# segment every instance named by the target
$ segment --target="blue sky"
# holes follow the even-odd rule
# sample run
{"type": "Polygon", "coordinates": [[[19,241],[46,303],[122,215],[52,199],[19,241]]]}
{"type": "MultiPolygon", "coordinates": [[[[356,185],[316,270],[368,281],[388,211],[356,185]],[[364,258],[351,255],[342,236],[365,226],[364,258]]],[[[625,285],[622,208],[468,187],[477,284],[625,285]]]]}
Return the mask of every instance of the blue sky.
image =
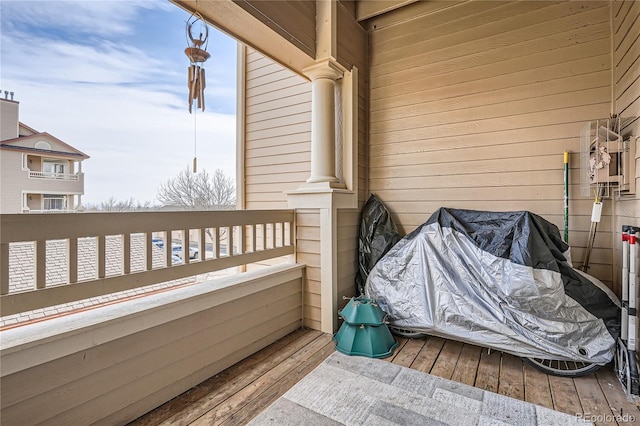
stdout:
{"type": "Polygon", "coordinates": [[[214,170],[220,167],[228,176],[235,177],[236,41],[211,27],[208,50],[211,55],[205,64],[207,86],[205,90],[206,111],[189,114],[187,100],[187,68],[185,24],[190,15],[167,0],[0,1],[0,91],[13,91],[20,104],[20,121],[37,130],[49,133],[91,156],[83,165],[85,176],[84,204],[96,204],[111,197],[121,200],[132,198],[142,202],[149,201],[154,204],[159,185],[192,164],[196,139],[197,145],[198,169],[214,170]]]}

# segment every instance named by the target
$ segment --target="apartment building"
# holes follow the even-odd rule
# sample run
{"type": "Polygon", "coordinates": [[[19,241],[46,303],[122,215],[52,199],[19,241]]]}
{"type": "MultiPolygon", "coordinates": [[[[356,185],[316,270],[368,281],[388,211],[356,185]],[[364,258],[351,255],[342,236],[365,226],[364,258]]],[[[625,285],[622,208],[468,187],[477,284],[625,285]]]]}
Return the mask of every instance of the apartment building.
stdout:
{"type": "Polygon", "coordinates": [[[17,213],[64,212],[82,211],[82,196],[84,192],[84,175],[82,171],[82,162],[89,156],[59,139],[45,132],[39,132],[19,121],[19,102],[13,99],[13,93],[6,91],[0,101],[0,213],[5,214],[17,213]]]}

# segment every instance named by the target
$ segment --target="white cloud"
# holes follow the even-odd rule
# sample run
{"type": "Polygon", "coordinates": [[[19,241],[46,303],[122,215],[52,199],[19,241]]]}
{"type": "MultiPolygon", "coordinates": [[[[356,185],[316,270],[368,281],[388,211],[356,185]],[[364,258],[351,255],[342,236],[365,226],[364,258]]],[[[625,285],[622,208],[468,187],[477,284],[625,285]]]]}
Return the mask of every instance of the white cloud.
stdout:
{"type": "Polygon", "coordinates": [[[116,34],[128,34],[132,33],[140,9],[166,8],[172,5],[160,0],[133,1],[129,0],[66,1],[54,0],[26,0],[12,1],[2,0],[2,18],[11,29],[15,24],[24,22],[34,27],[69,30],[77,34],[102,36],[116,34]]]}
{"type": "Polygon", "coordinates": [[[160,60],[151,57],[133,46],[118,46],[104,40],[97,45],[91,46],[74,44],[64,41],[53,41],[42,38],[34,39],[27,43],[23,40],[12,38],[3,38],[3,50],[11,60],[6,64],[3,73],[5,78],[18,78],[22,80],[46,82],[55,84],[64,83],[107,83],[116,84],[125,82],[134,83],[149,81],[162,69],[160,60]]]}

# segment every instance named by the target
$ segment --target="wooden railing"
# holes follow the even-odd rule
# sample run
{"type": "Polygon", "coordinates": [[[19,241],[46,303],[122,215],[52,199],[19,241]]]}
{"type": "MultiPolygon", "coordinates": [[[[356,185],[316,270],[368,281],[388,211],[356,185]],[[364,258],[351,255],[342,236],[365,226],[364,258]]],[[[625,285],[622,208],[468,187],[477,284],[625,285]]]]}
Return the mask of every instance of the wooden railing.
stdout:
{"type": "Polygon", "coordinates": [[[0,312],[5,316],[122,291],[288,255],[294,254],[294,212],[290,210],[274,210],[256,211],[240,210],[235,211],[159,212],[58,214],[26,215],[20,214],[0,215],[0,312]],[[16,286],[15,281],[25,272],[16,266],[16,255],[10,256],[11,246],[19,244],[29,246],[33,254],[32,283],[25,287],[16,286]],[[181,259],[176,263],[171,243],[176,241],[177,234],[183,248],[181,259]],[[63,253],[53,262],[46,251],[61,245],[63,253]],[[188,248],[196,246],[198,252],[195,259],[190,259],[188,248]],[[88,240],[92,241],[93,251],[85,252],[82,248],[88,240]],[[91,277],[83,276],[88,264],[95,271],[91,277]],[[163,236],[163,249],[154,237],[159,235],[163,236]],[[57,274],[59,280],[53,283],[51,277],[57,274]],[[133,250],[137,244],[140,250],[133,250]]]}
{"type": "Polygon", "coordinates": [[[75,213],[79,211],[71,209],[57,210],[33,209],[29,209],[23,208],[23,213],[34,214],[40,214],[47,213],[52,214],[71,213],[75,213]]]}
{"type": "Polygon", "coordinates": [[[79,180],[79,174],[54,173],[56,172],[29,171],[29,178],[48,179],[53,179],[66,180],[75,181],[79,180]]]}

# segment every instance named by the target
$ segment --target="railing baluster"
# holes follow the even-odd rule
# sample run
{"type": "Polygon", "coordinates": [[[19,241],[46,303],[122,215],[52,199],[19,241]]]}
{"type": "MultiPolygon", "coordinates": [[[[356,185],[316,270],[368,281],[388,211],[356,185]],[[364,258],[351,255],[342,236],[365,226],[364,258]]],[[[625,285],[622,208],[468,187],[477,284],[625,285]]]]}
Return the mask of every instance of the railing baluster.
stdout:
{"type": "Polygon", "coordinates": [[[285,245],[285,237],[284,239],[285,233],[285,224],[286,223],[282,222],[280,224],[280,246],[278,247],[284,247],[285,245]]]}
{"type": "Polygon", "coordinates": [[[215,235],[214,248],[214,258],[219,260],[220,256],[220,229],[216,227],[215,229],[215,233],[212,235],[215,235]]]}
{"type": "Polygon", "coordinates": [[[9,243],[1,243],[0,246],[0,294],[9,294],[9,265],[9,243]]]}
{"type": "Polygon", "coordinates": [[[172,257],[173,251],[172,247],[173,243],[172,244],[173,238],[172,232],[172,230],[165,231],[165,240],[164,244],[165,254],[165,263],[166,267],[171,267],[172,265],[172,257]]]}
{"type": "Polygon", "coordinates": [[[261,223],[262,233],[262,250],[266,250],[267,248],[267,229],[266,231],[267,225],[268,224],[264,223],[262,225],[261,223]]]}
{"type": "Polygon", "coordinates": [[[227,245],[228,243],[227,251],[229,256],[233,256],[234,254],[234,227],[232,226],[228,226],[227,229],[227,234],[228,238],[227,245]]]}
{"type": "Polygon", "coordinates": [[[238,254],[242,254],[246,253],[246,246],[245,235],[246,235],[244,226],[239,226],[237,227],[238,231],[238,239],[237,237],[238,245],[238,254]]]}
{"type": "Polygon", "coordinates": [[[128,232],[122,235],[123,241],[123,272],[125,275],[130,274],[131,270],[131,236],[128,232]]]}
{"type": "Polygon", "coordinates": [[[98,271],[98,278],[104,278],[106,275],[106,235],[99,235],[97,238],[97,249],[98,271]]]}
{"type": "Polygon", "coordinates": [[[147,232],[145,235],[145,251],[144,249],[145,254],[146,268],[145,270],[150,271],[153,269],[153,251],[152,232],[147,232]]]}
{"type": "Polygon", "coordinates": [[[272,243],[271,248],[275,248],[274,249],[277,247],[276,242],[276,224],[275,222],[271,224],[271,239],[272,243]]]}
{"type": "Polygon", "coordinates": [[[183,262],[186,264],[190,263],[190,242],[189,229],[185,229],[181,231],[183,235],[182,242],[182,254],[183,262]]]}
{"type": "Polygon", "coordinates": [[[289,224],[289,245],[291,246],[295,244],[295,222],[291,221],[293,222],[288,222],[289,224]]]}
{"type": "Polygon", "coordinates": [[[69,283],[76,283],[78,280],[78,238],[70,238],[68,241],[68,265],[69,283]]]}
{"type": "Polygon", "coordinates": [[[36,271],[35,275],[36,279],[36,289],[42,289],[46,287],[46,240],[36,240],[35,259],[35,267],[36,271]]]}
{"type": "Polygon", "coordinates": [[[256,224],[251,224],[253,225],[250,225],[252,237],[251,246],[251,250],[252,252],[256,252],[257,250],[257,241],[256,228],[256,224]]]}
{"type": "Polygon", "coordinates": [[[200,228],[199,231],[200,237],[198,253],[198,257],[200,261],[204,261],[205,260],[206,250],[206,228],[200,228]]]}

